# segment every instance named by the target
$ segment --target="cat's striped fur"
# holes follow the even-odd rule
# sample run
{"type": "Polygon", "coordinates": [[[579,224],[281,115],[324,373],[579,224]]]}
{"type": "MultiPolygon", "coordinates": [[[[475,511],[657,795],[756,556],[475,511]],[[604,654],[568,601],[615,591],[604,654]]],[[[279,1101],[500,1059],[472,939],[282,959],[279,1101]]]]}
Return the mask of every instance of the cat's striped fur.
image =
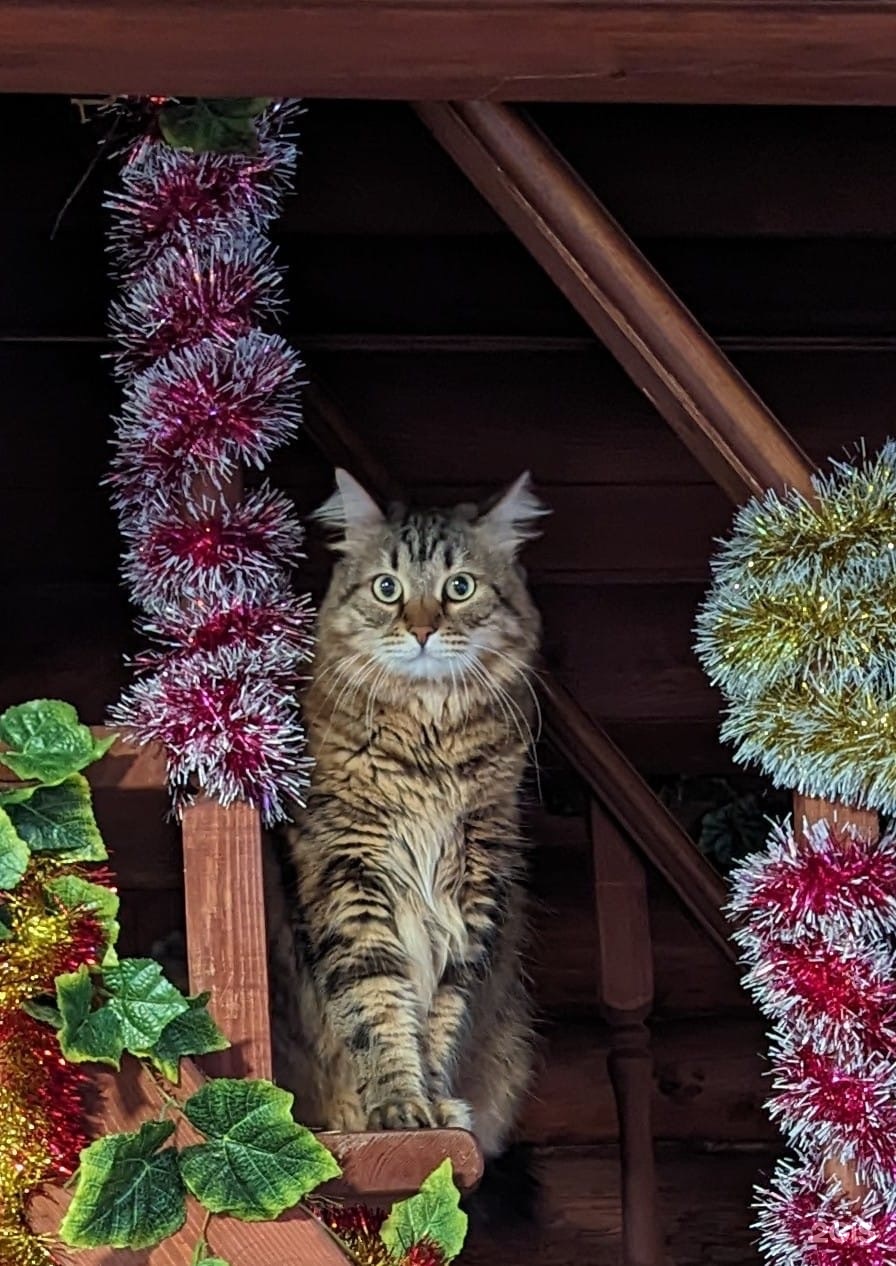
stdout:
{"type": "Polygon", "coordinates": [[[338,491],[318,516],[339,533],[339,558],[319,619],[317,652],[304,715],[315,765],[307,806],[287,833],[292,887],[283,888],[280,871],[268,867],[276,1076],[297,1096],[296,1113],[307,1125],[344,1130],[471,1125],[488,1156],[503,1150],[530,1074],[530,1014],[522,973],[525,850],[519,827],[518,792],[527,756],[533,700],[529,677],[541,627],[515,556],[542,511],[524,477],[485,515],[466,505],[450,511],[382,513],[350,477],[338,471],[338,491]]]}

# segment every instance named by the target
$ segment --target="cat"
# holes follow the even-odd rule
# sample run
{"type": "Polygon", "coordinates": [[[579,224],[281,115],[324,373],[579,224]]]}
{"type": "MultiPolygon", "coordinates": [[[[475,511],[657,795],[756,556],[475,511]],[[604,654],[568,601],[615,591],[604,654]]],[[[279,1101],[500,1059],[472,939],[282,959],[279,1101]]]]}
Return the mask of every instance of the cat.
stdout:
{"type": "Polygon", "coordinates": [[[350,1131],[453,1127],[473,1130],[487,1159],[504,1152],[528,1086],[532,1064],[530,1006],[523,978],[526,848],[520,832],[518,797],[530,743],[535,698],[529,678],[540,641],[540,620],[516,557],[546,510],[533,494],[527,473],[482,514],[472,505],[423,512],[394,507],[386,515],[349,474],[337,471],[337,490],[315,517],[335,534],[338,560],[319,614],[316,655],[303,707],[314,764],[306,806],[282,833],[280,866],[270,849],[266,858],[275,1075],[296,1097],[296,1117],[314,1128],[350,1131]]]}

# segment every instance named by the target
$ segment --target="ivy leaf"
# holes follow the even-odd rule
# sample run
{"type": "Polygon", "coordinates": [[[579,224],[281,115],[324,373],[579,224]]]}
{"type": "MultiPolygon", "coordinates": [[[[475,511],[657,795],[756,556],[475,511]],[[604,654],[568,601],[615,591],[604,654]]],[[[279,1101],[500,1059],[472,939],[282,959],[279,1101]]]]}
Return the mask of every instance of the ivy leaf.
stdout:
{"type": "Polygon", "coordinates": [[[0,760],[21,779],[35,779],[44,784],[57,784],[101,757],[114,742],[114,737],[95,741],[88,727],[80,723],[76,710],[69,704],[56,700],[35,700],[6,710],[0,717],[0,740],[10,748],[0,756],[0,760]]]}
{"type": "Polygon", "coordinates": [[[37,785],[17,785],[0,790],[0,806],[10,804],[17,804],[28,800],[37,789],[37,785]]]}
{"type": "Polygon", "coordinates": [[[397,1258],[401,1258],[413,1247],[423,1241],[430,1241],[440,1249],[448,1262],[459,1255],[464,1243],[468,1221],[467,1216],[459,1207],[460,1193],[453,1180],[451,1159],[446,1159],[422,1184],[419,1193],[395,1205],[382,1228],[381,1237],[389,1252],[397,1258]]]}
{"type": "Polygon", "coordinates": [[[74,874],[63,874],[49,880],[43,889],[63,910],[88,912],[94,916],[104,931],[107,949],[115,945],[119,929],[116,919],[120,903],[118,894],[109,888],[92,882],[74,874]]]}
{"type": "Polygon", "coordinates": [[[214,152],[233,152],[254,153],[258,147],[257,118],[271,102],[271,98],[251,97],[220,100],[199,99],[189,103],[170,103],[159,110],[158,121],[163,137],[172,148],[189,150],[195,153],[214,152]]]}
{"type": "Polygon", "coordinates": [[[123,959],[119,963],[104,970],[103,982],[111,997],[107,1006],[119,1018],[125,1048],[135,1054],[143,1054],[151,1050],[170,1021],[188,1009],[189,1004],[180,992],[164,977],[161,965],[152,959],[123,959]]]}
{"type": "Polygon", "coordinates": [[[189,1009],[178,1015],[166,1025],[153,1047],[148,1051],[148,1055],[154,1065],[168,1081],[178,1085],[180,1078],[180,1058],[187,1056],[203,1055],[229,1048],[231,1044],[215,1023],[207,1009],[209,995],[205,993],[188,999],[189,1009]]]}
{"type": "Polygon", "coordinates": [[[57,1030],[61,1029],[63,1022],[61,1013],[58,1008],[48,1003],[35,1000],[29,1000],[22,1004],[23,1010],[33,1018],[49,1025],[57,1030]]]}
{"type": "Polygon", "coordinates": [[[83,775],[75,773],[56,784],[37,788],[31,798],[23,803],[7,806],[6,810],[18,833],[32,851],[52,853],[59,861],[103,861],[108,855],[93,814],[90,787],[83,775]]]}
{"type": "Polygon", "coordinates": [[[249,1081],[221,1078],[210,1081],[184,1104],[184,1111],[191,1122],[209,1141],[185,1149],[180,1155],[181,1172],[188,1189],[211,1213],[225,1212],[247,1221],[275,1219],[322,1183],[341,1174],[336,1161],[311,1132],[295,1122],[291,1114],[293,1095],[264,1080],[249,1081]]]}
{"type": "Polygon", "coordinates": [[[17,831],[13,821],[5,809],[0,808],[0,890],[10,890],[16,887],[27,869],[30,858],[29,848],[17,831]]]}
{"type": "Polygon", "coordinates": [[[186,1219],[186,1198],[174,1148],[158,1149],[174,1133],[174,1123],[170,1121],[145,1122],[138,1132],[104,1136],[81,1151],[75,1194],[60,1228],[60,1238],[71,1247],[105,1247],[139,1249],[150,1247],[180,1229],[186,1219]]]}
{"type": "Polygon", "coordinates": [[[58,1036],[63,1055],[71,1062],[102,1062],[118,1068],[125,1046],[120,1018],[106,1005],[97,1010],[91,1010],[94,997],[94,982],[87,965],[82,965],[77,972],[62,974],[56,978],[56,999],[62,1023],[58,1036]]]}

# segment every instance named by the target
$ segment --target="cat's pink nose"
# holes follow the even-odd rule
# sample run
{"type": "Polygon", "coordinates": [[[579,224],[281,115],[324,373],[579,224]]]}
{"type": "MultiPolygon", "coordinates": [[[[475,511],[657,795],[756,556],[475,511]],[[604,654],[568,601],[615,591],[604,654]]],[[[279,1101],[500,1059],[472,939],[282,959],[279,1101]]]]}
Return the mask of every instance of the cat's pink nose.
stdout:
{"type": "Polygon", "coordinates": [[[410,630],[421,646],[424,646],[429,638],[435,631],[434,627],[430,625],[423,625],[421,626],[412,626],[410,630]]]}

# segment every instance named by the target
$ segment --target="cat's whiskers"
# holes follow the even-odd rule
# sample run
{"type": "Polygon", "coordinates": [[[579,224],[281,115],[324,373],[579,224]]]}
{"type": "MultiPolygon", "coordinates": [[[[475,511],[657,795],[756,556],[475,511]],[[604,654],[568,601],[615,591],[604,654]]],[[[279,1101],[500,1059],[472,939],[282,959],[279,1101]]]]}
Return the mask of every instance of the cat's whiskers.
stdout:
{"type": "Polygon", "coordinates": [[[362,666],[351,676],[338,695],[329,714],[329,722],[325,733],[320,745],[321,749],[325,747],[331,734],[335,718],[339,712],[344,700],[346,705],[351,704],[362,686],[371,669],[377,667],[377,660],[371,655],[362,666]],[[347,694],[351,690],[351,695],[347,694]]]}
{"type": "Polygon", "coordinates": [[[534,670],[521,660],[495,648],[474,642],[470,644],[476,649],[496,656],[507,663],[517,677],[519,677],[532,699],[537,720],[536,729],[534,740],[537,744],[543,734],[543,716],[539,698],[531,682],[530,677],[534,670]]]}

